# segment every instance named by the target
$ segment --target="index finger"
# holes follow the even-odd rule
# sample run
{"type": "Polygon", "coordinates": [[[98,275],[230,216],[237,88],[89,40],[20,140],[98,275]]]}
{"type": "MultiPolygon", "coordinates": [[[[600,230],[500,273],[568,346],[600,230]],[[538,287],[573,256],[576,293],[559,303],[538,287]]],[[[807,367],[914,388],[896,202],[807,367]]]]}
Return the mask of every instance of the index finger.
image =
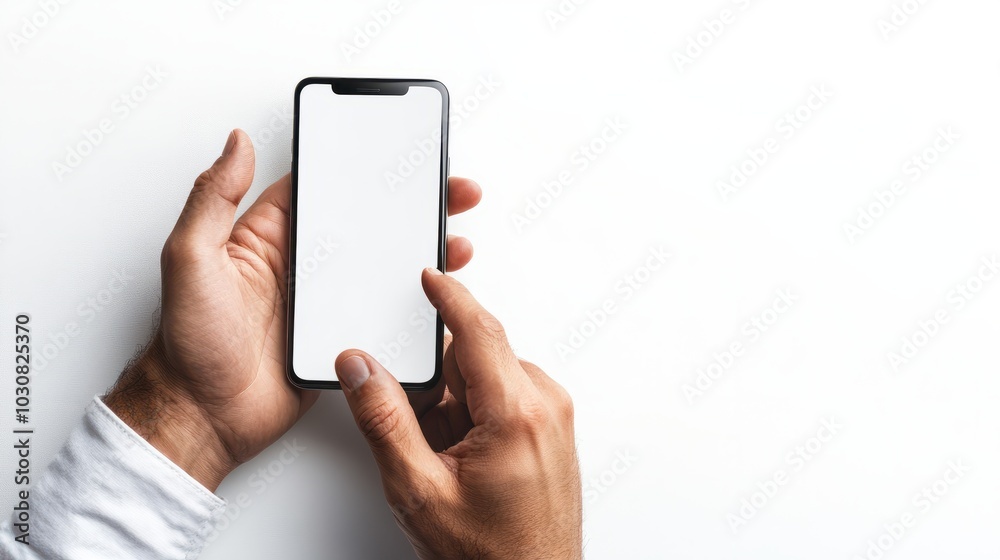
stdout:
{"type": "Polygon", "coordinates": [[[452,347],[461,376],[465,381],[465,399],[474,423],[490,414],[502,414],[511,408],[507,405],[523,400],[524,393],[536,390],[521,366],[509,343],[501,323],[481,305],[460,281],[429,268],[422,273],[422,283],[429,300],[436,308],[453,336],[452,347]]]}

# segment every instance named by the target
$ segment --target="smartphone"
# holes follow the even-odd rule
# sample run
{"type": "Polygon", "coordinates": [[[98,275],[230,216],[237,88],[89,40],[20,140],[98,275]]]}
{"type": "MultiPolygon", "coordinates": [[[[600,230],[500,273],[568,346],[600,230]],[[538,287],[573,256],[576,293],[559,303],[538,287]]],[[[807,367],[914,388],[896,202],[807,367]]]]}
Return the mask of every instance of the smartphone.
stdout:
{"type": "Polygon", "coordinates": [[[446,253],[449,94],[440,81],[411,79],[306,78],[295,89],[290,212],[290,242],[287,309],[287,373],[292,383],[303,388],[340,389],[333,363],[340,352],[354,347],[366,351],[382,364],[408,390],[430,389],[442,374],[443,323],[421,288],[420,278],[423,268],[436,267],[444,272],[446,253]]]}

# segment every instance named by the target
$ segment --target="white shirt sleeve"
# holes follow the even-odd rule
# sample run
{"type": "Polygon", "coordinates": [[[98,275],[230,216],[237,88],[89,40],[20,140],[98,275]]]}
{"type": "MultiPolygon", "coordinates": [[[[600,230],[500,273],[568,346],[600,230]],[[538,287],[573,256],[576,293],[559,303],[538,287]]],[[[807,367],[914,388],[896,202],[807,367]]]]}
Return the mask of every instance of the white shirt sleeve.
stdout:
{"type": "Polygon", "coordinates": [[[197,557],[225,507],[225,502],[192,478],[136,433],[95,397],[84,416],[54,460],[29,491],[30,512],[27,545],[15,539],[23,533],[13,525],[18,522],[14,517],[0,525],[0,557],[13,560],[41,560],[192,559],[197,557]]]}

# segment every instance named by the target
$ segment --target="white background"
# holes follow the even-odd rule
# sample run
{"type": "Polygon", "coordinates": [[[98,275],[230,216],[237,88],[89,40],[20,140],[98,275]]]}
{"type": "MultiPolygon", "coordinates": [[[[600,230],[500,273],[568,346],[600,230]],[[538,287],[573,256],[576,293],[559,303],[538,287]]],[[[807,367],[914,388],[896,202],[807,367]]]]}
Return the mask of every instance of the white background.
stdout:
{"type": "MultiPolygon", "coordinates": [[[[82,328],[34,379],[34,466],[49,462],[92,395],[104,391],[148,334],[158,301],[158,254],[195,177],[217,157],[231,128],[243,127],[257,143],[257,176],[248,200],[289,170],[291,127],[277,116],[290,109],[295,82],[308,75],[431,77],[448,84],[455,104],[476,105],[452,126],[452,174],[475,177],[486,191],[480,208],[450,222],[449,231],[471,237],[476,260],[458,275],[505,324],[520,355],[539,363],[576,398],[579,452],[586,485],[586,547],[590,558],[855,558],[882,536],[886,558],[996,558],[1000,459],[996,346],[1000,281],[976,279],[981,259],[1000,253],[996,174],[1000,69],[995,1],[928,1],[886,38],[878,23],[892,16],[893,0],[654,2],[591,0],[554,26],[545,15],[557,2],[401,2],[402,9],[353,57],[343,52],[385,2],[245,1],[222,15],[213,0],[162,3],[70,2],[16,50],[9,41],[42,6],[37,0],[3,3],[0,102],[0,257],[1,331],[11,336],[15,312],[30,312],[38,342],[58,338],[72,320],[82,328]],[[736,193],[723,199],[717,185],[770,137],[779,147],[736,193]],[[52,167],[104,117],[115,127],[72,172],[58,179],[52,167]],[[692,404],[683,391],[733,342],[745,350],[692,404]],[[906,189],[852,243],[844,229],[898,179],[906,189]],[[894,370],[888,359],[940,309],[948,319],[906,364],[894,370]],[[959,137],[916,182],[904,167],[949,126],[959,137]],[[168,74],[124,119],[113,109],[117,98],[141,84],[149,66],[168,74]],[[717,37],[703,36],[703,52],[679,70],[676,57],[724,8],[732,11],[717,37]],[[813,87],[833,92],[788,139],[779,121],[808,101],[813,87]],[[927,511],[913,497],[946,475],[951,461],[968,468],[927,511]],[[602,134],[610,118],[627,128],[582,170],[579,149],[602,134]],[[132,279],[92,316],[78,309],[106,288],[117,270],[132,279]],[[514,227],[529,199],[547,205],[526,227],[514,227]],[[645,274],[646,254],[660,247],[671,255],[661,268],[645,274]],[[780,471],[788,478],[768,500],[754,494],[780,471]],[[584,322],[610,298],[614,311],[597,329],[584,322]],[[797,298],[785,313],[768,312],[779,289],[797,298]],[[753,340],[743,325],[761,315],[775,322],[753,340]],[[542,187],[565,171],[572,180],[553,199],[542,187]],[[896,539],[882,533],[909,512],[915,521],[896,539]],[[960,308],[952,293],[960,283],[980,290],[960,308]],[[590,335],[570,353],[558,353],[576,328],[590,335]],[[733,530],[745,498],[764,504],[733,530]],[[840,425],[835,436],[812,442],[826,419],[840,425]],[[636,275],[644,280],[628,299],[618,283],[636,275]],[[811,460],[800,463],[787,457],[805,446],[811,460]]],[[[290,466],[275,463],[281,443],[231,475],[218,492],[230,501],[245,493],[251,502],[206,550],[204,558],[404,558],[412,555],[383,503],[374,465],[338,393],[329,393],[285,439],[307,447],[290,466]],[[282,474],[267,481],[255,473],[269,467],[282,474]]],[[[0,429],[8,439],[14,398],[9,366],[0,377],[0,429]]],[[[4,509],[12,502],[12,441],[0,445],[4,509]]],[[[0,344],[0,363],[13,364],[9,339],[0,344]]]]}

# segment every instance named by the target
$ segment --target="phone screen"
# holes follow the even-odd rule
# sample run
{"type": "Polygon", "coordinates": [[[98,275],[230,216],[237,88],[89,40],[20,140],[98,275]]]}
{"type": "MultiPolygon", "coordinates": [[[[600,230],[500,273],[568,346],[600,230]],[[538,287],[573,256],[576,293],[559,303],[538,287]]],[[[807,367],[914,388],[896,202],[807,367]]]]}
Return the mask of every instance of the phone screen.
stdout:
{"type": "Polygon", "coordinates": [[[440,82],[425,80],[378,80],[310,78],[300,83],[296,95],[296,119],[293,157],[292,233],[289,292],[289,376],[297,385],[321,388],[339,388],[333,364],[339,352],[354,347],[370,353],[407,388],[430,386],[440,374],[443,325],[423,292],[419,278],[424,267],[444,268],[447,162],[447,91],[440,82]]]}

